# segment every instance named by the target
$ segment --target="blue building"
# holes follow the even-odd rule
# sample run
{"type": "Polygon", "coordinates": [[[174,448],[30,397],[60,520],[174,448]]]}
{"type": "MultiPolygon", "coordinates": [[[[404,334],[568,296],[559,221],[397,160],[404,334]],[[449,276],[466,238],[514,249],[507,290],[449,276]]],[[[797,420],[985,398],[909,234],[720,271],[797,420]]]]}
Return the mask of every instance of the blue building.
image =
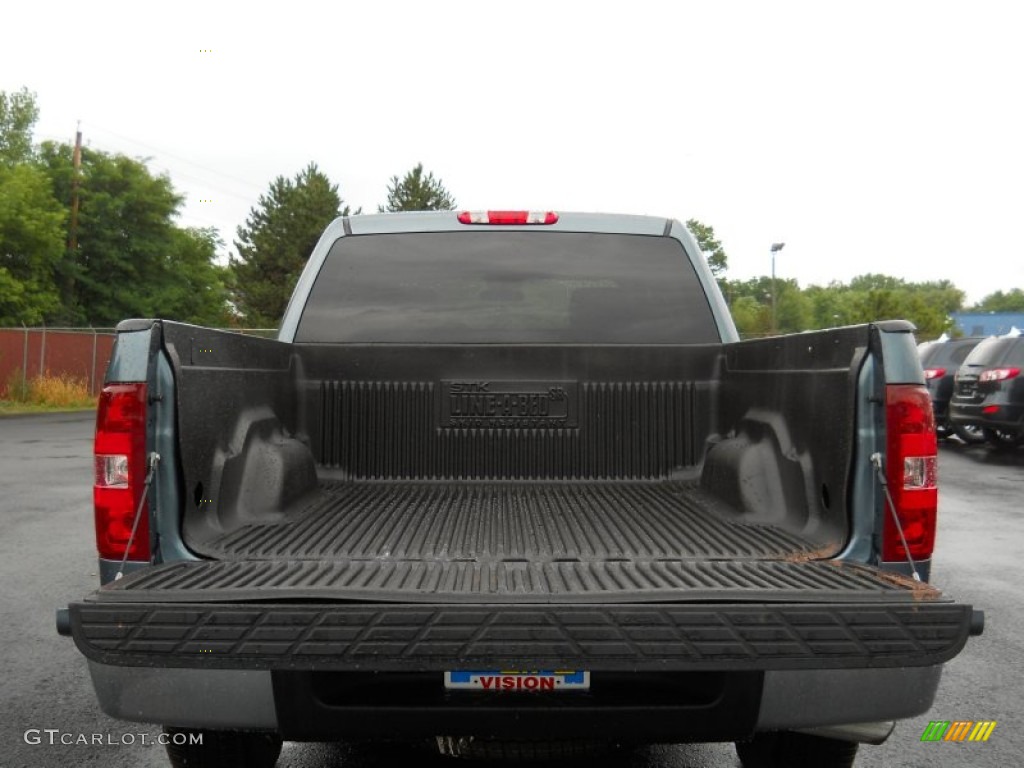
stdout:
{"type": "Polygon", "coordinates": [[[955,312],[951,315],[956,326],[967,336],[980,336],[1003,335],[1009,333],[1012,327],[1024,331],[1024,312],[993,312],[989,313],[955,312]]]}

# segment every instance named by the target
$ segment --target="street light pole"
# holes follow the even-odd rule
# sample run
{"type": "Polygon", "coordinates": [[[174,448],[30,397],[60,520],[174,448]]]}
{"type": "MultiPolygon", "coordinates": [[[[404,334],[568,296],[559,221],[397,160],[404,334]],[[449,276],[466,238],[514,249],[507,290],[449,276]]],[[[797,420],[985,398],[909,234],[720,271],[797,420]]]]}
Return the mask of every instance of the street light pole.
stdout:
{"type": "Polygon", "coordinates": [[[777,333],[776,300],[775,256],[777,252],[781,251],[786,244],[783,242],[771,244],[771,309],[772,331],[773,335],[777,333]]]}

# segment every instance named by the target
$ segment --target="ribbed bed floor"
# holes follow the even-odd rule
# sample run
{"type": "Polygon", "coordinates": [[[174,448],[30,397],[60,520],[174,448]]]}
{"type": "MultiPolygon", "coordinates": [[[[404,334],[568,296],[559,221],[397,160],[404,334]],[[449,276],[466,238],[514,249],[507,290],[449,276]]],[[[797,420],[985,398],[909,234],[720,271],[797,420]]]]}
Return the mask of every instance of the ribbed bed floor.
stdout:
{"type": "Polygon", "coordinates": [[[571,603],[656,602],[682,600],[689,602],[815,602],[858,603],[885,600],[915,601],[938,598],[939,592],[930,586],[853,565],[837,565],[830,562],[649,560],[590,562],[504,562],[348,560],[342,561],[287,560],[258,560],[250,561],[186,561],[157,566],[108,584],[98,594],[104,601],[152,601],[171,603],[313,600],[348,600],[408,602],[571,603]]]}
{"type": "Polygon", "coordinates": [[[815,544],[774,526],[745,524],[713,497],[689,483],[554,484],[470,483],[360,483],[326,483],[312,504],[276,523],[245,526],[205,543],[189,542],[200,553],[223,560],[329,560],[522,562],[638,562],[656,560],[776,559],[805,556],[815,550],[815,544]]]}

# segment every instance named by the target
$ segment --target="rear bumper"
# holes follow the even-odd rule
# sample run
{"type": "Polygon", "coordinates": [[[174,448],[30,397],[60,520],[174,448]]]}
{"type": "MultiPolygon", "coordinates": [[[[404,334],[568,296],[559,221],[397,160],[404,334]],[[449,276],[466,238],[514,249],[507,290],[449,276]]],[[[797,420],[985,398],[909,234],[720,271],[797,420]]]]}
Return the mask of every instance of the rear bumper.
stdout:
{"type": "Polygon", "coordinates": [[[954,400],[949,409],[949,420],[955,424],[970,425],[1017,432],[1024,429],[1024,405],[1001,403],[962,403],[954,400]],[[983,408],[997,406],[997,411],[993,413],[984,413],[983,408]]]}
{"type": "MultiPolygon", "coordinates": [[[[100,706],[108,715],[125,720],[183,727],[268,730],[291,740],[329,740],[341,738],[404,735],[409,738],[445,734],[484,734],[522,736],[526,728],[537,736],[608,738],[639,741],[741,739],[756,731],[811,728],[914,717],[931,708],[941,675],[941,666],[888,669],[827,670],[784,670],[762,673],[723,673],[720,683],[723,694],[711,701],[648,702],[643,708],[613,701],[539,701],[533,696],[523,707],[522,694],[505,694],[505,701],[447,698],[441,691],[441,675],[434,676],[439,700],[433,703],[402,696],[374,705],[349,706],[326,700],[321,691],[337,688],[329,673],[287,673],[266,671],[120,667],[90,662],[89,667],[100,706]]],[[[681,686],[692,689],[683,676],[681,686]]]]}
{"type": "Polygon", "coordinates": [[[269,729],[289,739],[324,740],[354,736],[489,735],[660,741],[739,740],[760,729],[801,729],[912,717],[930,707],[943,663],[957,655],[972,632],[973,609],[945,598],[934,587],[849,563],[774,562],[679,564],[672,584],[651,564],[633,566],[664,586],[612,579],[613,568],[599,571],[601,589],[526,591],[527,583],[468,579],[445,590],[379,588],[377,580],[347,592],[328,581],[341,579],[325,564],[193,564],[160,566],[109,584],[87,600],[70,605],[66,624],[88,660],[102,708],[114,717],[186,727],[269,729]],[[591,671],[591,690],[585,693],[504,694],[443,690],[443,671],[457,670],[579,669],[591,671]]]}

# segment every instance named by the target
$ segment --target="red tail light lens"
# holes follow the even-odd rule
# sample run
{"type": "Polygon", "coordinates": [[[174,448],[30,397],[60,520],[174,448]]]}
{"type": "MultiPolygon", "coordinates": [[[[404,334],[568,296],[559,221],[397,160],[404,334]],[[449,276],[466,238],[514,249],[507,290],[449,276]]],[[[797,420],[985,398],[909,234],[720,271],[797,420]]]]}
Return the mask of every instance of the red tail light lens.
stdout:
{"type": "MultiPolygon", "coordinates": [[[[119,560],[125,556],[145,479],[146,384],[141,383],[107,385],[102,391],[99,401],[94,451],[95,459],[94,501],[97,548],[101,558],[119,560]]],[[[151,557],[147,506],[144,505],[131,547],[127,554],[129,560],[148,561],[151,557]]]]}
{"type": "MultiPolygon", "coordinates": [[[[889,385],[887,389],[887,478],[893,502],[912,557],[917,560],[930,558],[934,547],[937,512],[937,448],[934,417],[930,398],[926,389],[919,385],[889,385]]],[[[884,517],[882,548],[882,559],[888,561],[906,561],[906,556],[898,530],[891,514],[887,512],[884,517]]]]}
{"type": "Polygon", "coordinates": [[[516,225],[531,224],[548,225],[557,223],[559,214],[549,211],[463,211],[458,214],[457,219],[461,224],[486,225],[516,225]]]}
{"type": "Polygon", "coordinates": [[[942,368],[928,368],[924,370],[924,375],[926,380],[930,380],[943,377],[946,373],[946,369],[942,368]]]}
{"type": "Polygon", "coordinates": [[[1021,373],[1020,368],[1012,367],[1002,368],[989,369],[982,372],[979,377],[979,382],[990,382],[1003,381],[1017,377],[1021,373]]]}

